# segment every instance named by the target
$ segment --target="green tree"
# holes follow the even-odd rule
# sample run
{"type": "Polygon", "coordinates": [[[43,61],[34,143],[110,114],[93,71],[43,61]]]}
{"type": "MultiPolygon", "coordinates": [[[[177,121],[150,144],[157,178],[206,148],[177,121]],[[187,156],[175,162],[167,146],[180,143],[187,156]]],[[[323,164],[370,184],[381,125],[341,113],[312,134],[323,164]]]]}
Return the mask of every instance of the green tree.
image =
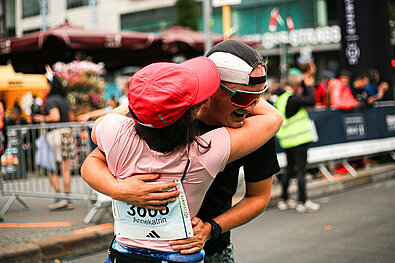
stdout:
{"type": "Polygon", "coordinates": [[[176,10],[175,24],[180,26],[187,27],[193,30],[198,30],[198,9],[195,0],[177,0],[175,4],[176,10]]]}

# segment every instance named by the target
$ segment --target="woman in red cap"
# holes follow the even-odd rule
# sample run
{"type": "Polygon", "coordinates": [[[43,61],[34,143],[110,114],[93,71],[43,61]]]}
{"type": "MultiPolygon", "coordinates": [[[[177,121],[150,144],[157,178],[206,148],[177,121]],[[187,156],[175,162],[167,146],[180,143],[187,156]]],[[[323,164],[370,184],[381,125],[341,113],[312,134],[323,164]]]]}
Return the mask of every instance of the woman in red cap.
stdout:
{"type": "Polygon", "coordinates": [[[236,90],[233,95],[241,103],[254,103],[259,107],[263,107],[268,115],[256,115],[246,119],[245,125],[238,129],[222,127],[201,135],[197,132],[195,118],[200,106],[216,92],[220,85],[220,76],[216,65],[208,58],[198,57],[179,64],[171,63],[154,63],[140,70],[131,78],[128,95],[131,118],[116,114],[110,114],[96,121],[92,134],[92,138],[106,158],[109,170],[120,181],[137,174],[160,173],[160,182],[174,182],[180,194],[176,200],[167,204],[166,209],[154,210],[137,207],[117,200],[113,200],[114,231],[115,237],[111,245],[110,255],[106,262],[198,262],[204,258],[204,251],[195,254],[183,255],[175,251],[169,246],[168,241],[194,236],[190,220],[197,214],[207,190],[217,173],[223,169],[226,164],[244,156],[260,147],[278,131],[282,122],[282,117],[274,108],[264,101],[257,103],[263,93],[245,92],[239,94],[236,90]]]}

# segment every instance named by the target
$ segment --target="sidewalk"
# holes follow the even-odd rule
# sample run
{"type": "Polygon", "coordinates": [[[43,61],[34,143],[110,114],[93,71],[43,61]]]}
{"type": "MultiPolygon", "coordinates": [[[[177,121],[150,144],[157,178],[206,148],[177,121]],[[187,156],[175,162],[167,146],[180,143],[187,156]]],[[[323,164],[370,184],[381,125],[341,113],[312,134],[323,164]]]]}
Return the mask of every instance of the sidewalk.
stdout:
{"type": "MultiPolygon", "coordinates": [[[[4,217],[4,222],[0,222],[0,263],[5,262],[31,263],[40,262],[52,262],[57,259],[71,255],[80,254],[107,248],[113,235],[111,214],[107,213],[99,224],[84,224],[83,220],[88,211],[86,201],[74,201],[75,209],[53,212],[47,211],[47,204],[53,200],[40,198],[22,197],[31,209],[27,212],[18,202],[14,203],[4,217]]],[[[307,186],[309,197],[313,199],[328,194],[342,191],[348,188],[394,177],[395,173],[395,162],[376,166],[359,171],[357,176],[346,175],[337,177],[331,182],[319,179],[308,181],[307,186]]],[[[272,195],[269,206],[274,206],[280,197],[280,185],[273,184],[272,195]]],[[[291,196],[296,194],[297,187],[294,182],[290,187],[291,196]]],[[[0,198],[0,206],[3,207],[9,197],[1,197],[0,198]]],[[[243,191],[238,191],[235,197],[235,202],[243,196],[243,191]]]]}

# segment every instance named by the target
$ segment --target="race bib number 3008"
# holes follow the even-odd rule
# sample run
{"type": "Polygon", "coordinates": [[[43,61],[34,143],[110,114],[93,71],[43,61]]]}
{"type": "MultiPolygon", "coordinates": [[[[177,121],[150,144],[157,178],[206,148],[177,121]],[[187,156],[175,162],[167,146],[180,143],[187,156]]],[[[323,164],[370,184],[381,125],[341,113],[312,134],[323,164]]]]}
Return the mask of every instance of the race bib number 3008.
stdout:
{"type": "Polygon", "coordinates": [[[165,210],[155,210],[137,207],[117,200],[113,200],[113,213],[117,238],[118,237],[143,240],[173,240],[192,237],[193,235],[191,220],[185,194],[180,180],[176,180],[177,185],[176,188],[180,193],[176,201],[167,204],[165,210]]]}

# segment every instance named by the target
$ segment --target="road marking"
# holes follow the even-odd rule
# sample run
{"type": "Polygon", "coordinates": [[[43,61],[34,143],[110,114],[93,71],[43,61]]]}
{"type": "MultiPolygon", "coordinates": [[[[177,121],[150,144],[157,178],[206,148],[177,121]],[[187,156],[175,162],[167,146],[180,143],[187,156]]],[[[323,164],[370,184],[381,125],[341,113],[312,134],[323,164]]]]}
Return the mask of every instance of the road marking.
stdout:
{"type": "Polygon", "coordinates": [[[11,227],[15,228],[20,227],[28,227],[32,228],[37,227],[65,227],[73,225],[70,223],[72,222],[39,222],[37,223],[0,223],[0,227],[7,228],[11,228],[11,227]]]}
{"type": "Polygon", "coordinates": [[[107,224],[102,224],[94,226],[81,229],[75,230],[74,229],[73,234],[79,234],[92,232],[100,230],[108,229],[109,228],[113,228],[113,224],[109,223],[105,223],[107,224]]]}

